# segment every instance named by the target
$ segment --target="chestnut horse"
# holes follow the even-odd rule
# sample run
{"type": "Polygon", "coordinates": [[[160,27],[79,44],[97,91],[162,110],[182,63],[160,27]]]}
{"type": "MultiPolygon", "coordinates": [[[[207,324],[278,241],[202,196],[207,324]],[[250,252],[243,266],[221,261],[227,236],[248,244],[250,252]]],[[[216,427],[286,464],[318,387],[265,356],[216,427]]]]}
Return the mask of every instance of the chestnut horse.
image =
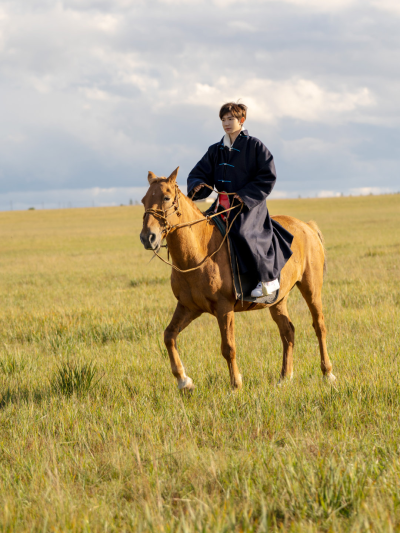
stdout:
{"type": "Polygon", "coordinates": [[[221,336],[221,351],[228,364],[231,384],[234,389],[241,389],[242,379],[237,366],[234,327],[234,312],[270,307],[270,312],[279,329],[283,345],[283,357],[281,380],[293,375],[294,328],[287,309],[287,299],[292,288],[296,285],[306,301],[312,316],[313,324],[319,343],[322,373],[332,383],[335,379],[326,346],[326,331],[322,309],[321,294],[325,259],[322,234],[314,222],[305,223],[290,216],[278,216],[272,217],[294,236],[292,247],[293,254],[281,272],[279,299],[276,303],[269,305],[238,301],[235,296],[227,242],[222,243],[223,238],[218,228],[209,222],[192,201],[181,193],[176,183],[178,168],[168,178],[158,177],[150,171],[148,176],[149,188],[142,201],[145,211],[140,239],[146,249],[158,252],[165,235],[172,262],[171,287],[178,302],[170,323],[164,332],[164,341],[169,354],[172,372],[178,382],[178,389],[190,390],[194,387],[192,379],[187,376],[177,350],[177,338],[179,333],[204,312],[210,313],[217,318],[221,336]],[[210,257],[221,246],[220,250],[210,257]]]}

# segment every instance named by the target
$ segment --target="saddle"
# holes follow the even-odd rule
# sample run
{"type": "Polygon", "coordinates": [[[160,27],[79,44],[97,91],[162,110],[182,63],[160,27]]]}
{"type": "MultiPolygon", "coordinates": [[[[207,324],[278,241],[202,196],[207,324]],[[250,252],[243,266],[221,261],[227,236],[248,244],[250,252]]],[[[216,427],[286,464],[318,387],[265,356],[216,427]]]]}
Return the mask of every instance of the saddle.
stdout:
{"type": "MultiPolygon", "coordinates": [[[[241,273],[239,267],[236,255],[232,244],[230,234],[227,239],[235,295],[236,299],[242,301],[271,305],[275,303],[279,298],[280,289],[273,294],[256,298],[251,296],[251,292],[256,286],[259,281],[254,275],[247,273],[241,273]]],[[[226,230],[226,223],[224,215],[213,217],[212,221],[220,231],[223,237],[225,236],[226,230]]],[[[217,202],[216,200],[207,211],[203,213],[206,216],[215,213],[217,202]]],[[[217,212],[224,209],[223,205],[218,205],[217,212]]],[[[280,283],[280,273],[278,279],[280,283]]]]}

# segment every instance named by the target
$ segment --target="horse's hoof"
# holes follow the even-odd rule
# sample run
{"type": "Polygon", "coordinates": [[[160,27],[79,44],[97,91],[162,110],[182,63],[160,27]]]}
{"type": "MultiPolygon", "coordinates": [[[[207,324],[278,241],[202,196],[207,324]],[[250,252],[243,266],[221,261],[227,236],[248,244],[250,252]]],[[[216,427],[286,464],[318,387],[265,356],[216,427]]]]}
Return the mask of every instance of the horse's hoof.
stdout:
{"type": "Polygon", "coordinates": [[[233,391],[238,391],[242,389],[242,375],[241,377],[240,373],[238,377],[232,385],[233,391]]]}
{"type": "Polygon", "coordinates": [[[191,378],[186,376],[186,377],[178,382],[178,389],[183,392],[191,392],[194,390],[195,386],[191,378]]]}
{"type": "Polygon", "coordinates": [[[327,381],[332,384],[334,384],[336,381],[336,377],[332,374],[334,373],[330,373],[324,376],[327,381]]]}
{"type": "Polygon", "coordinates": [[[281,387],[283,384],[284,383],[292,380],[293,378],[293,372],[289,375],[284,377],[282,376],[281,375],[277,384],[277,387],[281,387]]]}

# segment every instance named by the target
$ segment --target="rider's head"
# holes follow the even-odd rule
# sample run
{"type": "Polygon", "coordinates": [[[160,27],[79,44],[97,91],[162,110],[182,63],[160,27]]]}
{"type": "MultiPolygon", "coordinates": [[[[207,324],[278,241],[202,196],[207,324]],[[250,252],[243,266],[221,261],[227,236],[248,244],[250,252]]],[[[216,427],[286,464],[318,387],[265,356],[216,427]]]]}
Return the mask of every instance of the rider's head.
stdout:
{"type": "Polygon", "coordinates": [[[229,134],[233,134],[241,129],[246,119],[247,110],[247,106],[243,104],[239,103],[228,102],[221,107],[219,114],[222,124],[224,131],[229,134]]]}

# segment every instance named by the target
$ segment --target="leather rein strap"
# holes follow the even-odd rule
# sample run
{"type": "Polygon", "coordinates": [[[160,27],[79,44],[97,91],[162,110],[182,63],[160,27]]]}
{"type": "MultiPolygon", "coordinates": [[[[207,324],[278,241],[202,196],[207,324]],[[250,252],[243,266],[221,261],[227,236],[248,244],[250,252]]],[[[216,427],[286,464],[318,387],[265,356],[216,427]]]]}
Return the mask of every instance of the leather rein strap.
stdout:
{"type": "MultiPolygon", "coordinates": [[[[185,223],[179,223],[174,225],[170,225],[167,219],[170,215],[176,213],[179,218],[181,216],[180,205],[179,206],[180,191],[177,185],[175,185],[175,197],[171,206],[165,210],[163,209],[153,209],[151,208],[144,211],[143,220],[147,214],[150,214],[164,222],[163,234],[162,239],[166,238],[173,230],[194,225],[201,222],[205,222],[210,223],[211,219],[219,215],[232,210],[238,207],[237,205],[211,215],[207,215],[206,217],[185,223]],[[173,210],[170,214],[167,212],[173,210]]],[[[243,210],[243,203],[241,203],[240,208],[238,212],[233,219],[230,225],[228,227],[228,217],[226,217],[226,232],[220,245],[213,253],[207,256],[195,267],[184,270],[180,269],[172,263],[164,259],[153,249],[153,253],[166,264],[167,264],[177,271],[183,273],[190,272],[199,269],[206,261],[214,256],[222,247],[236,219],[243,210]]],[[[213,187],[206,184],[203,185],[214,191],[213,187]]],[[[237,193],[222,193],[228,195],[234,195],[237,193]]],[[[191,198],[193,198],[195,193],[194,192],[191,198]]]]}

